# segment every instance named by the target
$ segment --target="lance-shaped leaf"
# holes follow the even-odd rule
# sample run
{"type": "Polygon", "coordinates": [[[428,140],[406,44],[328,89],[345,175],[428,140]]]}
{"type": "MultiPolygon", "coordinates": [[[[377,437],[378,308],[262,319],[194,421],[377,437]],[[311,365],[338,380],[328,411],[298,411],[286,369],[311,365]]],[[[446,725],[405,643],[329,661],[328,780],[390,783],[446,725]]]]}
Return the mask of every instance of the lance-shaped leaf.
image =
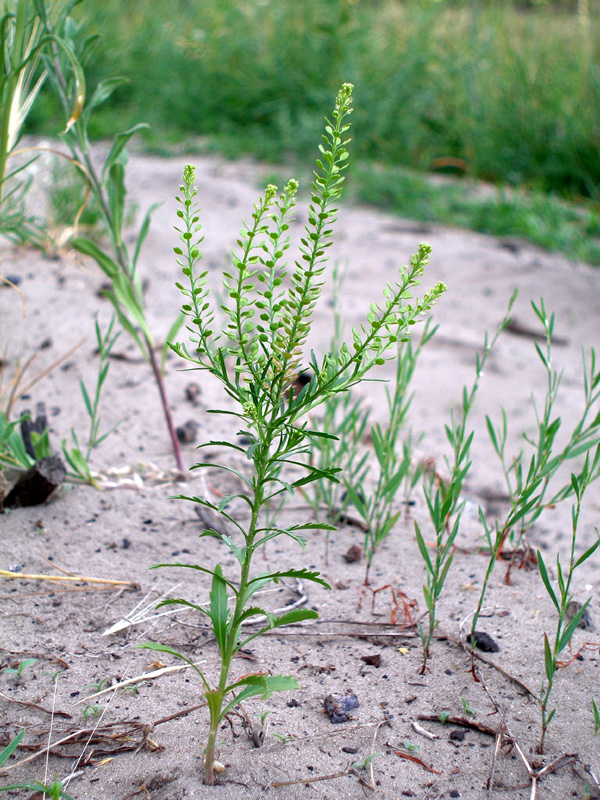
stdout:
{"type": "Polygon", "coordinates": [[[210,595],[210,616],[212,623],[214,633],[222,655],[226,653],[227,641],[228,605],[227,586],[223,574],[221,566],[217,565],[214,571],[212,585],[210,595]]]}
{"type": "Polygon", "coordinates": [[[285,613],[278,617],[264,612],[267,617],[268,624],[259,630],[251,634],[240,643],[236,650],[240,649],[253,639],[272,629],[300,622],[311,619],[318,619],[318,613],[312,609],[294,609],[285,613]]]}
{"type": "Polygon", "coordinates": [[[146,649],[169,654],[183,661],[193,668],[198,674],[202,680],[206,690],[210,689],[209,685],[202,671],[197,666],[197,665],[184,655],[176,650],[168,646],[153,642],[148,642],[135,645],[136,649],[146,649]]]}

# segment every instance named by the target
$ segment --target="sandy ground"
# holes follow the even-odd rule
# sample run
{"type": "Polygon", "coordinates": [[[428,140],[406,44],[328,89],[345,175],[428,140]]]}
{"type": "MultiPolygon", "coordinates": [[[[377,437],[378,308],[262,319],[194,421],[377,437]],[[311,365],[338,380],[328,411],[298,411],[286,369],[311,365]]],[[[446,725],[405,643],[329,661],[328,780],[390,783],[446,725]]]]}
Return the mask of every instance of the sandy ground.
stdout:
{"type": "MultiPolygon", "coordinates": [[[[6,742],[25,726],[24,747],[0,770],[0,784],[72,775],[68,790],[76,799],[295,798],[528,798],[531,782],[516,746],[497,749],[494,735],[418,717],[446,712],[498,729],[503,717],[524,756],[538,770],[566,753],[573,757],[541,780],[536,797],[549,800],[600,795],[586,766],[600,776],[600,747],[594,735],[590,696],[597,695],[599,650],[589,648],[557,677],[554,699],[558,708],[543,758],[535,754],[540,732],[539,692],[544,672],[542,633],[554,631],[553,609],[536,570],[513,569],[507,586],[505,563],[496,566],[481,626],[501,648],[488,657],[504,671],[480,663],[483,682],[473,681],[469,658],[457,643],[474,610],[487,560],[473,551],[482,542],[476,507],[502,514],[502,474],[484,429],[485,414],[499,421],[501,405],[508,413],[512,453],[523,431],[533,431],[532,391],[542,401],[546,384],[531,337],[506,332],[499,341],[484,376],[471,422],[476,431],[458,551],[439,608],[442,638],[435,640],[428,672],[420,676],[421,648],[411,629],[390,625],[401,593],[422,607],[423,568],[414,537],[414,518],[429,530],[421,494],[382,546],[372,569],[372,589],[388,587],[373,597],[363,586],[364,562],[349,564],[341,558],[351,544],[362,542],[361,531],[347,524],[332,536],[326,563],[323,533],[311,533],[306,554],[284,544],[272,543],[265,556],[268,565],[316,567],[332,583],[333,591],[307,585],[308,605],[320,611],[320,624],[279,632],[253,641],[245,658],[234,664],[236,674],[269,670],[296,676],[302,689],[245,705],[252,725],[260,729],[258,714],[268,709],[263,747],[255,747],[239,716],[221,730],[220,759],[227,767],[214,789],[202,785],[202,750],[207,734],[207,712],[191,709],[202,702],[200,682],[184,670],[136,683],[137,692],[117,690],[86,700],[94,691],[160,667],[155,653],[134,648],[149,638],[179,648],[213,675],[216,646],[198,619],[187,613],[151,618],[154,601],[163,592],[204,602],[209,586],[201,575],[174,570],[147,571],[150,565],[171,560],[232,566],[229,554],[215,539],[197,539],[202,527],[191,504],[170,497],[201,492],[198,472],[191,472],[180,486],[167,480],[173,462],[150,372],[124,334],[114,348],[129,359],[113,361],[103,401],[103,422],[120,426],[93,455],[93,467],[102,472],[141,464],[137,488],[122,482],[133,475],[122,469],[121,486],[99,492],[84,486],[64,487],[44,506],[14,510],[0,516],[0,568],[31,574],[73,574],[131,582],[134,587],[101,589],[82,583],[67,587],[36,580],[2,580],[0,587],[0,670],[34,657],[20,679],[0,671],[0,742],[6,742]],[[323,709],[325,695],[352,689],[360,703],[348,723],[332,725],[323,709]],[[26,747],[49,737],[53,743],[81,729],[78,742],[52,747],[52,757],[26,747]],[[133,610],[148,605],[145,618],[115,634],[106,631],[133,610]],[[350,770],[375,752],[370,771],[350,770]],[[367,664],[362,657],[380,654],[380,667],[367,664]],[[494,769],[493,794],[486,786],[494,769]]],[[[348,326],[356,325],[423,239],[434,247],[423,288],[443,279],[449,289],[434,311],[440,331],[423,353],[414,384],[411,426],[425,434],[418,453],[442,466],[447,449],[443,427],[474,374],[475,358],[485,332],[498,325],[514,287],[520,290],[514,316],[526,327],[539,329],[528,303],[541,297],[556,315],[555,365],[565,373],[556,409],[566,433],[582,405],[581,350],[599,342],[600,272],[528,245],[435,226],[425,226],[365,208],[345,206],[341,211],[331,258],[348,269],[341,305],[348,326]]],[[[93,337],[94,314],[105,325],[110,316],[109,304],[98,296],[104,278],[94,265],[70,253],[49,260],[32,251],[3,247],[2,274],[19,275],[28,315],[14,291],[0,289],[1,337],[9,362],[37,353],[32,375],[85,338],[83,345],[18,403],[17,412],[46,401],[56,448],[72,427],[84,433],[87,421],[78,386],[80,378],[93,385],[97,366],[93,337]]],[[[134,156],[129,164],[128,187],[141,212],[161,200],[142,257],[149,321],[158,341],[166,335],[180,304],[173,250],[174,198],[184,161],[134,156]]],[[[205,237],[205,261],[215,282],[266,170],[256,165],[195,157],[205,237]]],[[[228,419],[205,414],[225,402],[218,385],[185,372],[173,357],[167,363],[167,384],[177,425],[194,418],[199,427],[199,442],[236,434],[228,419]],[[191,379],[199,380],[203,391],[197,408],[185,400],[184,388],[191,379]]],[[[547,510],[529,537],[552,564],[558,550],[566,561],[570,538],[570,506],[547,510]]],[[[591,615],[596,618],[600,587],[597,555],[577,572],[573,591],[578,600],[592,597],[591,615]]],[[[316,312],[310,346],[323,351],[332,328],[329,286],[316,312]]],[[[600,495],[592,486],[580,530],[580,550],[594,542],[600,495]]],[[[375,420],[385,421],[384,384],[371,382],[362,388],[375,420]]],[[[297,599],[292,583],[262,598],[275,609],[297,599]]],[[[307,518],[299,496],[290,503],[286,519],[307,518]]],[[[576,631],[574,648],[597,639],[594,631],[576,631]]],[[[198,455],[187,445],[185,463],[193,465],[198,455]]],[[[227,489],[229,479],[213,476],[216,488],[227,489]]],[[[299,203],[299,223],[306,219],[306,205],[299,203]]],[[[391,377],[394,368],[388,363],[379,376],[391,377]]],[[[180,663],[165,654],[162,665],[180,663]]]]}

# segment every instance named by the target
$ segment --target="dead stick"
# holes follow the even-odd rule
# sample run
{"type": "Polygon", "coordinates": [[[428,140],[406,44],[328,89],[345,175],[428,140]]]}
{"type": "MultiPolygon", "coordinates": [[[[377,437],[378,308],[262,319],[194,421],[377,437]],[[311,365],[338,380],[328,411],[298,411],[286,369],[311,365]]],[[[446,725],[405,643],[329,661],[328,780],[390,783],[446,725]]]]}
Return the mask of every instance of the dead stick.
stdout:
{"type": "Polygon", "coordinates": [[[317,782],[327,780],[335,779],[346,776],[352,772],[353,772],[352,767],[350,767],[343,772],[322,776],[312,777],[280,782],[275,782],[270,785],[273,787],[280,787],[294,785],[317,782]]]}
{"type": "Polygon", "coordinates": [[[497,734],[492,763],[489,780],[489,787],[488,800],[492,800],[493,786],[494,788],[495,772],[497,759],[501,744],[505,727],[505,712],[503,712],[501,723],[497,734]]]}
{"type": "MultiPolygon", "coordinates": [[[[449,724],[472,729],[478,732],[495,737],[498,735],[499,730],[483,723],[460,716],[451,716],[445,717],[443,723],[440,715],[432,714],[421,714],[416,718],[421,721],[437,722],[443,724],[449,724]]],[[[513,741],[508,736],[507,740],[513,741]]]]}
{"type": "Polygon", "coordinates": [[[18,572],[14,572],[0,569],[0,577],[11,579],[36,580],[42,580],[56,582],[86,582],[95,583],[112,586],[129,586],[134,587],[138,586],[134,582],[118,580],[78,576],[58,576],[35,574],[27,574],[18,572]]]}
{"type": "MultiPolygon", "coordinates": [[[[187,669],[192,665],[187,664],[168,667],[164,667],[120,682],[111,686],[106,689],[97,692],[85,697],[73,705],[78,705],[104,694],[126,687],[145,680],[150,680],[165,674],[169,674],[187,669]]],[[[205,663],[205,659],[201,661],[196,662],[194,666],[205,663]]]]}
{"type": "Polygon", "coordinates": [[[495,662],[481,655],[477,650],[470,647],[466,642],[457,640],[449,636],[445,636],[446,639],[460,646],[469,656],[474,657],[489,666],[495,669],[507,678],[516,684],[530,695],[533,699],[538,700],[537,695],[522,681],[495,662]]]}
{"type": "Polygon", "coordinates": [[[66,712],[47,709],[37,703],[19,700],[10,697],[0,692],[0,696],[10,702],[36,709],[50,715],[58,716],[72,720],[72,716],[66,712]]]}

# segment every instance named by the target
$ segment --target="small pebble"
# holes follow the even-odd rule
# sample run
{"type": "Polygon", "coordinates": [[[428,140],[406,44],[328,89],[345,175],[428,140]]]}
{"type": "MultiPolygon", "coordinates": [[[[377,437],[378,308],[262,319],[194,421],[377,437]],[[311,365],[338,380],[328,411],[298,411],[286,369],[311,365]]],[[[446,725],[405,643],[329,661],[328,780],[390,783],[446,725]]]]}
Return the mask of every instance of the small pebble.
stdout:
{"type": "Polygon", "coordinates": [[[367,664],[379,668],[381,661],[381,656],[378,652],[377,654],[373,654],[365,655],[361,656],[361,659],[367,664]]]}
{"type": "Polygon", "coordinates": [[[196,382],[190,382],[185,388],[185,398],[195,406],[199,405],[200,401],[199,399],[202,393],[201,387],[196,382]]]}
{"type": "Polygon", "coordinates": [[[343,556],[343,559],[348,563],[353,563],[360,560],[362,555],[361,548],[356,544],[350,546],[347,551],[343,556]]]}
{"type": "Polygon", "coordinates": [[[466,731],[461,729],[455,729],[450,732],[449,737],[451,740],[458,741],[463,741],[465,737],[466,731]]]}
{"type": "Polygon", "coordinates": [[[349,721],[351,717],[349,712],[359,707],[359,702],[355,694],[350,690],[344,694],[333,693],[327,696],[324,701],[325,710],[333,724],[337,724],[349,721]]]}
{"type": "Polygon", "coordinates": [[[176,434],[180,443],[185,444],[191,444],[195,442],[197,438],[198,424],[193,420],[189,420],[182,425],[176,428],[176,434]]]}
{"type": "Polygon", "coordinates": [[[499,652],[499,647],[493,639],[485,632],[476,631],[467,637],[468,643],[484,652],[492,653],[499,652]]]}
{"type": "MultiPolygon", "coordinates": [[[[568,604],[566,610],[566,616],[569,621],[581,610],[582,604],[572,599],[568,604]]],[[[591,617],[589,613],[589,605],[584,612],[579,622],[577,627],[584,630],[593,628],[591,617]]]]}

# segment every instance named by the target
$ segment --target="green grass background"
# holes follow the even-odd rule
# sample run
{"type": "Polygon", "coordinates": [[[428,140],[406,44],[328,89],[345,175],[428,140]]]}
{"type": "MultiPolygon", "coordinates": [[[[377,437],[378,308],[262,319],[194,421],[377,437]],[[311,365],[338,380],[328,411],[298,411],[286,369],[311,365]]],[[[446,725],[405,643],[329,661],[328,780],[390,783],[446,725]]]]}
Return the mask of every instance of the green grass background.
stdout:
{"type": "MultiPolygon", "coordinates": [[[[145,144],[164,153],[175,143],[194,142],[232,156],[249,153],[274,163],[311,157],[335,92],[344,80],[355,83],[352,186],[359,199],[392,207],[408,216],[459,224],[494,233],[518,235],[593,263],[600,263],[599,215],[600,185],[600,11],[596,0],[557,3],[490,0],[423,0],[126,0],[84,0],[76,9],[80,36],[95,31],[101,34],[86,66],[89,84],[113,75],[126,75],[130,80],[96,116],[92,132],[100,138],[144,120],[151,125],[145,144]],[[479,200],[463,181],[439,187],[425,180],[428,172],[447,173],[511,188],[479,200]]],[[[36,106],[31,120],[36,129],[46,130],[55,110],[47,98],[36,106]]]]}

